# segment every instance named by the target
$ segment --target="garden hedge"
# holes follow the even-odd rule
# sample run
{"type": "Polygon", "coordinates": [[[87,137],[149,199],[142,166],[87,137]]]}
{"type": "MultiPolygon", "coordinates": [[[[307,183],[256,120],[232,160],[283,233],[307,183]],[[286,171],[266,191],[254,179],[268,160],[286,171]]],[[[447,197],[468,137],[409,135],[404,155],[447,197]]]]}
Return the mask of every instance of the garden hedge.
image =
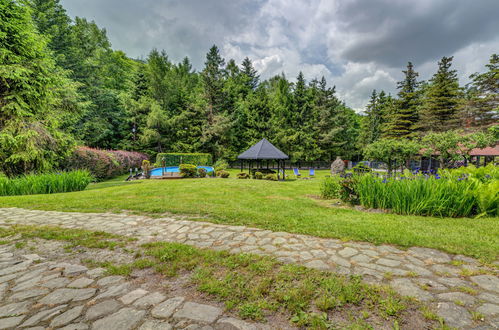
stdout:
{"type": "Polygon", "coordinates": [[[69,169],[86,169],[98,180],[108,179],[118,175],[127,173],[130,168],[140,168],[143,160],[148,159],[147,155],[138,152],[134,152],[119,150],[104,150],[81,146],[76,148],[72,155],[69,159],[66,167],[69,169]]]}
{"type": "Polygon", "coordinates": [[[203,166],[212,164],[212,158],[211,154],[205,153],[158,153],[156,159],[156,166],[162,166],[164,161],[164,166],[178,166],[181,164],[192,164],[198,166],[202,165],[203,166]]]}

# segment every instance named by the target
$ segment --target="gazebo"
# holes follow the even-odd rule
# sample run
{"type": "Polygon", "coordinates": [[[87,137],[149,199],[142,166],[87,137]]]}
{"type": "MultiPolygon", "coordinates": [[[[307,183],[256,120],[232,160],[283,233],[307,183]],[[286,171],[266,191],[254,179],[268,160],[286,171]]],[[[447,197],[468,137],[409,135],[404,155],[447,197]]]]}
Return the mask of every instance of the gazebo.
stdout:
{"type": "Polygon", "coordinates": [[[241,161],[241,173],[243,170],[243,161],[249,161],[249,173],[251,174],[252,167],[253,161],[261,166],[261,160],[267,161],[267,169],[269,160],[277,161],[277,176],[279,180],[281,176],[280,170],[282,167],[282,179],[285,180],[285,171],[284,160],[289,159],[287,155],[277,148],[265,138],[264,138],[252,146],[244,152],[240,154],[237,158],[241,161]]]}

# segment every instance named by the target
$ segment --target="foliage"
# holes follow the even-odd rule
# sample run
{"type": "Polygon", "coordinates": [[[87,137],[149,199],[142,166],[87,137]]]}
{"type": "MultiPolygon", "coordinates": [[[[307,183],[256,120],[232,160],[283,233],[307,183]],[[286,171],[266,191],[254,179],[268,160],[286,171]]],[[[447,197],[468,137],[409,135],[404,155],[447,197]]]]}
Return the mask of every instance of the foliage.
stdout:
{"type": "Polygon", "coordinates": [[[244,172],[241,172],[237,174],[237,178],[240,179],[249,179],[250,177],[248,173],[244,172]]]}
{"type": "Polygon", "coordinates": [[[265,176],[265,180],[276,181],[278,180],[277,175],[278,174],[269,173],[271,174],[268,174],[265,176]]]}
{"type": "Polygon", "coordinates": [[[142,163],[141,168],[146,178],[149,179],[151,175],[150,172],[152,168],[152,167],[149,160],[143,160],[142,163]]]}
{"type": "Polygon", "coordinates": [[[353,172],[356,173],[367,173],[372,172],[372,169],[368,166],[362,163],[360,163],[358,164],[352,168],[353,172]]]}
{"type": "Polygon", "coordinates": [[[67,162],[66,167],[69,169],[87,169],[96,179],[100,180],[110,178],[127,172],[131,168],[140,168],[142,164],[143,160],[147,159],[147,156],[143,154],[135,152],[129,152],[120,150],[116,151],[110,150],[103,150],[86,147],[77,147],[67,162]]]}
{"type": "Polygon", "coordinates": [[[394,165],[395,164],[403,165],[414,156],[418,154],[421,148],[420,144],[414,141],[406,139],[391,139],[383,138],[367,146],[364,150],[364,154],[368,159],[381,161],[386,163],[388,167],[388,173],[390,176],[394,165]]]}
{"type": "Polygon", "coordinates": [[[350,176],[348,176],[341,180],[340,181],[340,186],[339,195],[341,200],[349,204],[355,205],[359,204],[359,194],[356,186],[357,182],[356,177],[350,176]]]}
{"type": "Polygon", "coordinates": [[[328,177],[324,178],[321,184],[321,198],[326,199],[332,199],[339,198],[340,196],[340,192],[341,186],[339,181],[340,181],[339,177],[335,176],[331,177],[328,177]]]}
{"type": "Polygon", "coordinates": [[[213,166],[216,173],[217,172],[229,169],[228,168],[229,166],[229,165],[226,160],[220,159],[218,160],[217,160],[213,166]]]}
{"type": "Polygon", "coordinates": [[[192,164],[181,164],[179,165],[180,175],[184,178],[193,178],[197,176],[197,166],[192,164]]]}
{"type": "Polygon", "coordinates": [[[197,166],[204,165],[212,165],[212,158],[210,154],[204,153],[158,153],[156,157],[156,164],[159,166],[177,166],[181,164],[193,164],[197,166]]]}
{"type": "Polygon", "coordinates": [[[397,88],[399,89],[398,98],[393,105],[393,110],[388,118],[388,122],[384,134],[385,137],[395,137],[410,138],[415,136],[415,132],[419,123],[418,108],[420,104],[420,94],[418,90],[420,83],[416,80],[419,74],[414,70],[413,64],[410,61],[407,66],[407,70],[403,71],[405,78],[404,80],[397,83],[397,88]]]}
{"type": "Polygon", "coordinates": [[[29,8],[17,1],[1,0],[0,5],[0,171],[12,177],[23,173],[47,171],[59,167],[66,156],[72,151],[73,139],[61,130],[61,120],[71,111],[72,103],[69,98],[74,97],[75,87],[67,78],[67,73],[56,66],[46,45],[46,38],[39,34],[31,18],[29,8]]]}
{"type": "Polygon", "coordinates": [[[221,170],[215,173],[217,173],[217,177],[218,176],[222,178],[228,178],[230,176],[230,172],[223,170],[221,170]]]}
{"type": "Polygon", "coordinates": [[[207,174],[207,170],[204,168],[198,168],[197,173],[197,175],[201,178],[205,178],[207,174]]]}
{"type": "Polygon", "coordinates": [[[459,115],[459,111],[462,101],[462,91],[458,83],[457,71],[451,69],[453,57],[443,57],[438,64],[438,70],[431,79],[426,91],[422,106],[421,115],[422,119],[420,124],[424,130],[429,131],[445,132],[449,130],[458,128],[460,124],[459,115]]]}
{"type": "Polygon", "coordinates": [[[263,173],[259,171],[258,171],[254,173],[254,178],[258,180],[264,179],[263,178],[263,173]]]}
{"type": "Polygon", "coordinates": [[[385,179],[371,175],[355,177],[354,191],[359,197],[360,204],[369,208],[389,209],[400,214],[407,214],[456,217],[468,217],[481,213],[496,216],[498,211],[499,193],[497,189],[497,180],[492,180],[489,184],[484,184],[477,180],[465,177],[458,177],[454,175],[440,176],[425,176],[419,175],[385,179]]]}
{"type": "Polygon", "coordinates": [[[0,176],[0,196],[22,195],[41,194],[49,194],[84,190],[92,180],[92,177],[88,171],[82,170],[78,170],[76,171],[46,174],[38,174],[26,175],[10,179],[4,176],[0,176]]]}
{"type": "Polygon", "coordinates": [[[438,158],[442,167],[447,167],[451,161],[458,160],[462,158],[469,159],[469,155],[472,149],[477,148],[484,148],[495,143],[494,138],[489,134],[481,132],[465,134],[461,131],[445,131],[447,132],[435,133],[430,133],[423,137],[422,143],[425,148],[424,153],[428,156],[432,155],[438,158]]]}

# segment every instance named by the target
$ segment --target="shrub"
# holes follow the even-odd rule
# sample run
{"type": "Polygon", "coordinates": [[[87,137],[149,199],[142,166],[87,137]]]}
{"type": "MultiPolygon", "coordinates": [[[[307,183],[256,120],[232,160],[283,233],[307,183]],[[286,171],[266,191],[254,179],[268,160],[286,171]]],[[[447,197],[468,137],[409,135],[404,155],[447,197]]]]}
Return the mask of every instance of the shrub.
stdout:
{"type": "Polygon", "coordinates": [[[339,193],[340,199],[347,203],[349,203],[355,205],[359,204],[359,198],[358,193],[356,189],[356,181],[355,177],[351,176],[350,176],[343,178],[340,182],[340,188],[339,193]]]}
{"type": "Polygon", "coordinates": [[[85,170],[76,170],[76,171],[57,173],[31,175],[27,175],[11,179],[4,176],[0,176],[0,196],[22,195],[37,194],[43,194],[58,193],[84,190],[92,180],[91,174],[85,170]]]}
{"type": "Polygon", "coordinates": [[[202,178],[205,178],[207,174],[207,170],[204,168],[200,168],[196,171],[198,171],[198,176],[202,178]]]}
{"type": "Polygon", "coordinates": [[[261,172],[255,172],[254,176],[256,180],[257,179],[259,180],[263,179],[263,173],[261,172]]]}
{"type": "Polygon", "coordinates": [[[150,172],[152,168],[152,167],[149,161],[148,160],[144,160],[142,161],[142,165],[141,167],[146,178],[149,179],[151,175],[150,172]]]}
{"type": "Polygon", "coordinates": [[[339,178],[335,176],[336,177],[327,177],[322,181],[321,188],[321,197],[325,199],[330,199],[339,198],[340,196],[340,192],[341,186],[339,182],[339,178]]]}
{"type": "Polygon", "coordinates": [[[279,180],[277,179],[277,175],[275,174],[267,174],[265,177],[266,180],[275,181],[279,180]]]}
{"type": "Polygon", "coordinates": [[[166,166],[178,166],[181,164],[193,164],[197,166],[202,165],[212,165],[212,156],[207,153],[158,153],[156,157],[156,164],[159,166],[163,166],[163,163],[166,166]]]}
{"type": "Polygon", "coordinates": [[[230,175],[230,173],[224,170],[220,170],[222,171],[218,171],[217,174],[219,177],[224,178],[228,178],[230,175]]]}
{"type": "Polygon", "coordinates": [[[372,172],[372,169],[368,166],[362,163],[358,163],[355,167],[351,168],[353,169],[354,173],[367,173],[372,172]]]}
{"type": "Polygon", "coordinates": [[[69,169],[83,169],[87,170],[98,180],[108,179],[127,172],[129,168],[137,168],[141,167],[143,159],[148,159],[146,155],[141,153],[118,150],[117,151],[96,149],[82,146],[84,147],[77,147],[68,161],[66,168],[69,169]]]}
{"type": "Polygon", "coordinates": [[[228,168],[229,165],[228,164],[225,160],[221,159],[220,159],[216,161],[216,162],[213,166],[215,170],[215,172],[224,171],[228,168]]]}
{"type": "Polygon", "coordinates": [[[197,169],[196,165],[190,164],[182,164],[179,166],[180,174],[183,178],[192,178],[196,177],[197,173],[197,169]]]}
{"type": "Polygon", "coordinates": [[[241,172],[237,174],[237,178],[240,179],[249,179],[249,174],[244,172],[241,172]]]}
{"type": "Polygon", "coordinates": [[[208,171],[207,175],[211,177],[215,177],[215,172],[213,171],[208,171]]]}

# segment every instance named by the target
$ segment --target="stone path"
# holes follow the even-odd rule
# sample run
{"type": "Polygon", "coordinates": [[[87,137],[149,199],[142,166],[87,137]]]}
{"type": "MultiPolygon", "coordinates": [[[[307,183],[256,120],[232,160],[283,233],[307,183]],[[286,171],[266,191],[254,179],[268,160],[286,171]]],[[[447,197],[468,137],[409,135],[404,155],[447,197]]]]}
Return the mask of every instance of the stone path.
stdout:
{"type": "Polygon", "coordinates": [[[228,250],[234,253],[244,252],[272,256],[283,262],[303,264],[308,267],[348,274],[360,274],[367,282],[388,284],[403,295],[412,296],[433,306],[437,312],[451,327],[468,328],[473,324],[473,319],[484,319],[485,328],[499,328],[499,270],[485,267],[474,259],[465,256],[448,254],[434,249],[414,247],[405,251],[388,245],[377,246],[367,243],[344,242],[334,239],[325,239],[281,232],[275,232],[241,226],[231,226],[169,218],[154,218],[121,214],[71,213],[4,208],[0,212],[0,225],[19,224],[54,225],[70,228],[82,228],[90,230],[99,230],[138,238],[142,243],[157,240],[179,242],[203,248],[228,250]]]}
{"type": "Polygon", "coordinates": [[[129,329],[150,330],[185,329],[194,330],[199,329],[206,330],[221,329],[246,330],[269,329],[268,326],[247,322],[225,315],[220,308],[204,304],[200,304],[180,296],[168,297],[160,292],[150,292],[126,280],[121,276],[104,276],[102,268],[89,269],[78,264],[47,262],[35,254],[15,256],[12,246],[0,247],[0,329],[34,329],[38,330],[58,328],[68,330],[100,329],[105,330],[125,330],[129,329]]]}

